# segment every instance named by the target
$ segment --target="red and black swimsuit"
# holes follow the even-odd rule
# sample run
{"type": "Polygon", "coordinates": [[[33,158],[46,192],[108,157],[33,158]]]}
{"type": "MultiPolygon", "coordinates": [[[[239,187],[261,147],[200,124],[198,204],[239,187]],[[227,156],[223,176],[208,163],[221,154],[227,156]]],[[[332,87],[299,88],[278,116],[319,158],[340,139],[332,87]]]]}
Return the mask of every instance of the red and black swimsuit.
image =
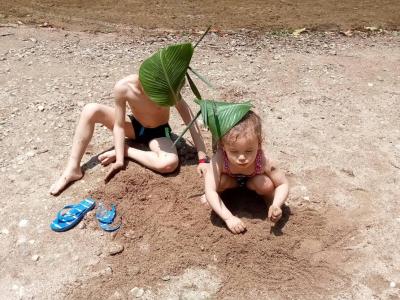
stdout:
{"type": "Polygon", "coordinates": [[[257,175],[263,174],[264,173],[262,157],[262,150],[258,150],[255,161],[255,168],[252,174],[248,175],[240,174],[233,174],[230,170],[229,165],[229,161],[227,155],[225,151],[223,151],[224,159],[224,164],[223,173],[224,173],[236,179],[237,183],[238,183],[239,187],[245,187],[248,179],[257,175]]]}

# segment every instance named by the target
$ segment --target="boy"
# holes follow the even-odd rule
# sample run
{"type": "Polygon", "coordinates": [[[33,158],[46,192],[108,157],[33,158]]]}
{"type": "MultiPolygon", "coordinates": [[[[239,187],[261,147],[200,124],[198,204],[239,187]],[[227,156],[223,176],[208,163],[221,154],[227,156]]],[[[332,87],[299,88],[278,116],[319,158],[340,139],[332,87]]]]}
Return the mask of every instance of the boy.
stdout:
{"type": "MultiPolygon", "coordinates": [[[[177,167],[179,162],[177,151],[169,137],[170,128],[168,124],[170,113],[170,108],[155,104],[145,93],[139,79],[138,75],[130,75],[119,81],[114,87],[115,109],[105,105],[92,103],[85,106],[82,113],[74,135],[71,153],[66,167],[62,175],[50,188],[50,194],[56,195],[62,192],[71,182],[81,179],[83,175],[80,165],[82,157],[93,135],[95,124],[100,123],[113,131],[115,149],[104,153],[99,156],[100,162],[104,165],[112,164],[105,178],[107,182],[124,167],[124,156],[128,157],[153,170],[163,174],[173,172],[177,167]],[[150,151],[144,151],[125,145],[125,137],[149,144],[150,151]],[[126,110],[127,102],[132,112],[132,116],[126,117],[126,110]]],[[[197,124],[190,127],[190,132],[198,152],[199,164],[197,170],[200,175],[205,173],[207,159],[204,142],[197,124]]],[[[193,119],[193,114],[185,101],[181,98],[175,106],[186,125],[193,119]]]]}

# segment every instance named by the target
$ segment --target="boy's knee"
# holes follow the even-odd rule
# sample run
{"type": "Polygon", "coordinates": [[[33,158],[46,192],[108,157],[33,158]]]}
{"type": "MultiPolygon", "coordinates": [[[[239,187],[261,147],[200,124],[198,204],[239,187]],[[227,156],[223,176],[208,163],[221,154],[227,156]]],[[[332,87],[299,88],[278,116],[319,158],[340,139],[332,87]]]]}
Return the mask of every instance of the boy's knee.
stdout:
{"type": "Polygon", "coordinates": [[[86,104],[82,110],[82,116],[87,119],[92,119],[95,114],[99,111],[99,104],[95,103],[88,103],[90,104],[86,104]]]}
{"type": "Polygon", "coordinates": [[[177,168],[179,163],[179,160],[176,158],[171,158],[164,161],[164,162],[159,165],[157,171],[163,174],[166,174],[174,172],[177,168]]]}

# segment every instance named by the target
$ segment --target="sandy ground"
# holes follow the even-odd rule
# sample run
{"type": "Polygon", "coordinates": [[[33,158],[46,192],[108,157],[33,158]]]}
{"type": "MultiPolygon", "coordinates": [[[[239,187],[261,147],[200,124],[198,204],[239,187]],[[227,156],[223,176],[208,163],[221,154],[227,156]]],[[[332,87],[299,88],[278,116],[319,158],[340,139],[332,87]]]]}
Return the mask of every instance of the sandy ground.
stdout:
{"type": "MultiPolygon", "coordinates": [[[[206,98],[236,101],[251,99],[263,119],[268,151],[286,172],[291,182],[291,190],[283,221],[273,230],[265,217],[266,207],[253,195],[241,190],[226,194],[224,199],[247,224],[249,230],[243,235],[235,236],[229,233],[218,218],[199,204],[198,197],[202,191],[202,181],[197,177],[190,140],[179,148],[182,164],[179,172],[166,177],[150,172],[132,162],[106,186],[103,181],[107,170],[96,163],[95,155],[112,146],[112,137],[104,127],[97,127],[93,141],[84,158],[88,169],[83,180],[74,184],[57,198],[48,195],[48,188],[60,173],[68,157],[75,124],[84,105],[93,101],[112,105],[112,87],[118,79],[137,70],[142,61],[161,46],[181,41],[195,41],[200,34],[139,30],[135,29],[126,34],[92,34],[49,28],[35,28],[18,25],[0,26],[0,181],[0,222],[0,299],[363,299],[398,299],[400,295],[400,226],[399,192],[400,170],[400,50],[399,32],[357,33],[350,37],[334,33],[306,33],[299,36],[266,34],[254,35],[245,30],[227,34],[216,32],[209,34],[196,51],[191,64],[217,86],[214,92],[199,84],[206,98]],[[52,232],[48,226],[60,208],[89,195],[106,203],[116,203],[124,225],[115,235],[101,232],[91,213],[77,228],[62,234],[52,232]]],[[[175,111],[170,122],[175,132],[181,132],[182,124],[175,111]]],[[[196,111],[190,91],[186,88],[183,95],[196,111]]],[[[209,133],[203,132],[209,148],[209,133]]]]}
{"type": "Polygon", "coordinates": [[[243,28],[261,31],[288,30],[306,27],[312,31],[362,29],[366,27],[375,27],[396,30],[400,30],[400,2],[396,0],[345,0],[334,1],[322,0],[221,0],[217,1],[209,0],[198,1],[188,0],[150,0],[146,1],[132,0],[85,0],[47,0],[43,1],[19,0],[0,2],[0,23],[18,21],[27,24],[44,24],[60,28],[101,32],[113,32],[122,28],[139,27],[145,29],[166,29],[192,31],[205,29],[210,24],[216,30],[239,30],[243,28]]]}

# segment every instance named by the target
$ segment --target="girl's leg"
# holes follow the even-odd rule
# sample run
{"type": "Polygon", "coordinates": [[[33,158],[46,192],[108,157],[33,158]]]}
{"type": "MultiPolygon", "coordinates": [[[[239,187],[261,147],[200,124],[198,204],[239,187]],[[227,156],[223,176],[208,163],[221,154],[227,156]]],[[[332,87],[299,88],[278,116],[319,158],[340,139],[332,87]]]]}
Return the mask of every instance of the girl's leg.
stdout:
{"type": "MultiPolygon", "coordinates": [[[[225,174],[221,174],[220,183],[217,189],[217,193],[221,193],[226,190],[231,188],[235,188],[238,187],[238,184],[235,179],[225,174]]],[[[206,207],[210,207],[210,205],[209,205],[206,197],[204,193],[200,198],[200,202],[206,206],[206,207]]]]}
{"type": "MultiPolygon", "coordinates": [[[[68,184],[79,179],[83,176],[80,163],[86,149],[93,135],[95,124],[98,123],[102,124],[111,130],[112,130],[114,122],[114,108],[100,104],[92,103],[86,105],[83,109],[74,135],[71,152],[66,168],[61,176],[50,188],[50,194],[54,195],[58,194],[65,189],[68,184]]],[[[127,137],[134,138],[134,132],[130,120],[127,120],[125,127],[125,133],[127,137]]]]}
{"type": "Polygon", "coordinates": [[[248,180],[246,185],[248,189],[255,191],[258,195],[262,196],[265,201],[269,201],[273,199],[274,193],[275,188],[273,183],[269,177],[263,174],[259,175],[257,175],[253,177],[248,180]]]}

